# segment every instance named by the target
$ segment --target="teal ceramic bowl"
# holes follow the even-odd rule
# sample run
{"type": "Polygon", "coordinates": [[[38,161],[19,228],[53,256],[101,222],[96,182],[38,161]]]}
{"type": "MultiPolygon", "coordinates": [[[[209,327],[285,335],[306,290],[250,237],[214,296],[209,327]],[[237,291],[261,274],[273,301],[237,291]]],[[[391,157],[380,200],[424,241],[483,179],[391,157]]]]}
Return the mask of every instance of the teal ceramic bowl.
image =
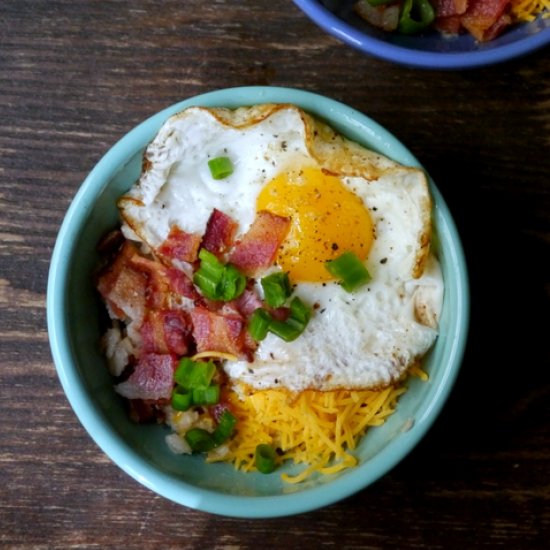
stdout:
{"type": "MultiPolygon", "coordinates": [[[[116,201],[138,178],[143,150],[167,117],[191,105],[236,107],[267,102],[290,102],[325,120],[347,137],[407,165],[419,165],[418,161],[397,139],[368,117],[336,101],[311,93],[292,89],[265,87],[247,87],[216,91],[185,100],[151,117],[123,137],[100,161],[83,183],[66,214],[52,256],[48,285],[47,307],[48,327],[52,353],[61,383],[71,405],[82,424],[102,450],[122,469],[149,489],[184,506],[220,515],[253,518],[273,517],[301,513],[328,505],[363,489],[387,473],[413,449],[433,423],[443,406],[459,370],[467,335],[469,308],[467,273],[459,236],[444,200],[432,182],[436,243],[445,281],[445,290],[439,337],[426,362],[430,378],[428,382],[413,380],[408,391],[401,399],[397,410],[383,426],[370,430],[357,449],[358,466],[338,474],[317,478],[295,485],[283,484],[279,471],[269,475],[240,473],[227,464],[206,464],[202,457],[173,455],[163,441],[168,429],[158,425],[136,425],[128,419],[122,401],[114,391],[105,363],[97,348],[100,335],[100,305],[91,282],[91,274],[98,261],[96,245],[103,234],[118,224],[116,201]]],[[[297,471],[296,466],[287,466],[286,470],[297,471]]]]}

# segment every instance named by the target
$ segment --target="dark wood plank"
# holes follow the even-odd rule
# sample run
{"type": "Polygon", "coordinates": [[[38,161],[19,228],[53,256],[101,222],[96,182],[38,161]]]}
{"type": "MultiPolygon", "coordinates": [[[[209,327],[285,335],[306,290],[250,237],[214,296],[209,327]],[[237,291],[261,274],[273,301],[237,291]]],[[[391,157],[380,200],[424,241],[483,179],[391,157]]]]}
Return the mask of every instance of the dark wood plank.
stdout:
{"type": "Polygon", "coordinates": [[[276,546],[366,548],[546,548],[550,528],[549,348],[547,344],[550,278],[546,260],[550,249],[550,63],[547,50],[493,68],[456,72],[412,70],[367,57],[319,31],[291,2],[238,2],[166,1],[4,0],[0,5],[0,529],[0,545],[9,548],[132,547],[252,548],[276,540],[276,546]],[[259,521],[219,518],[180,507],[147,491],[113,465],[83,431],[65,399],[51,360],[46,331],[45,293],[49,260],[62,217],[85,175],[115,141],[148,116],[177,101],[214,89],[255,83],[310,89],[344,102],[374,118],[407,144],[431,173],[456,218],[470,266],[473,304],[470,342],[458,384],[435,427],[407,459],[376,484],[341,503],[301,516],[259,521]]]}

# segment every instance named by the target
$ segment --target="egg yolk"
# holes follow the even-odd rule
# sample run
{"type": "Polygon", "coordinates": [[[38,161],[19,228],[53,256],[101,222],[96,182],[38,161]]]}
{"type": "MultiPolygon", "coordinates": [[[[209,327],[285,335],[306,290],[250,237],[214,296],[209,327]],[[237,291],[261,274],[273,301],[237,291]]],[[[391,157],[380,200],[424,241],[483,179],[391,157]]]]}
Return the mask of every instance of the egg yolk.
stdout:
{"type": "Polygon", "coordinates": [[[325,173],[317,168],[309,167],[302,170],[282,173],[270,181],[263,189],[257,199],[257,210],[267,210],[274,214],[291,218],[291,228],[278,253],[276,262],[289,276],[292,282],[319,282],[331,280],[331,276],[324,266],[325,262],[336,258],[346,251],[353,251],[362,261],[367,257],[373,238],[373,225],[367,209],[360,198],[344,185],[339,178],[325,173]]]}

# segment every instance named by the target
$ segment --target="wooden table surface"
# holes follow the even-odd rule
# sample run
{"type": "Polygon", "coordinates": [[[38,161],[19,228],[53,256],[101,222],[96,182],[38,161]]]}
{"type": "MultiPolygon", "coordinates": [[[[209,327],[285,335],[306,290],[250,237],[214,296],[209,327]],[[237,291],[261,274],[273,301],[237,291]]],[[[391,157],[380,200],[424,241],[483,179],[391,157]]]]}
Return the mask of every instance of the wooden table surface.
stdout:
{"type": "Polygon", "coordinates": [[[547,548],[550,531],[549,345],[550,157],[550,59],[548,50],[491,68],[456,72],[413,70],[367,57],[323,33],[289,1],[185,0],[1,0],[0,13],[0,546],[10,548],[256,548],[262,545],[296,548],[547,548]],[[407,144],[430,172],[453,212],[469,262],[472,296],[471,333],[462,370],[449,401],[429,434],[403,462],[373,485],[342,502],[298,516],[264,520],[242,520],[214,516],[182,507],[148,491],[111,463],[82,428],[63,393],[49,352],[45,300],[50,255],[65,211],[87,173],[111,145],[143,119],[180,100],[217,88],[259,84],[299,87],[345,102],[375,119],[407,144]]]}

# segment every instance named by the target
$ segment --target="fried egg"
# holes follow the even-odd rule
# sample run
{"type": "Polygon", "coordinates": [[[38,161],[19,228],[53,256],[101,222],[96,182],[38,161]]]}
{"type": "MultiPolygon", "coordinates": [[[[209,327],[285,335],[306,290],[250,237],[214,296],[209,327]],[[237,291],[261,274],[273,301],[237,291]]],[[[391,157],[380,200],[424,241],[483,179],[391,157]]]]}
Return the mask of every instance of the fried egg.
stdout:
{"type": "Polygon", "coordinates": [[[162,244],[174,224],[186,232],[203,234],[213,209],[221,210],[239,223],[238,233],[245,234],[260,209],[292,219],[289,231],[278,252],[273,269],[287,271],[295,294],[314,309],[305,331],[293,342],[285,342],[272,333],[260,342],[252,361],[226,361],[223,367],[232,381],[257,389],[284,387],[291,391],[380,388],[395,382],[434,345],[443,294],[443,281],[437,260],[431,251],[431,199],[425,174],[419,169],[404,166],[348,140],[297,107],[284,104],[267,104],[233,110],[215,108],[191,107],[167,120],[145,152],[143,174],[135,186],[119,201],[126,237],[141,241],[153,250],[162,244]],[[325,268],[325,262],[351,250],[368,268],[372,280],[352,293],[346,292],[325,268]],[[208,167],[208,160],[222,155],[231,158],[234,170],[226,179],[214,179],[208,167]]]}

